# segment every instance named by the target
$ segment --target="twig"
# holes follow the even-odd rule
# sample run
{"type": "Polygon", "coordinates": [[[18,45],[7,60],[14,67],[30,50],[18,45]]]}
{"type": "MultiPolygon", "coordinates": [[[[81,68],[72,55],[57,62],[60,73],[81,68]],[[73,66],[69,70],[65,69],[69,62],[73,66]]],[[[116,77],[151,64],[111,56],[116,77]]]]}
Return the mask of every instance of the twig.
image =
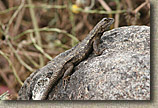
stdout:
{"type": "Polygon", "coordinates": [[[39,8],[52,9],[52,8],[59,9],[63,9],[67,7],[66,5],[51,5],[45,4],[41,4],[38,6],[34,6],[34,8],[39,8]]]}
{"type": "Polygon", "coordinates": [[[0,9],[2,10],[6,9],[6,8],[2,1],[0,1],[0,9]]]}
{"type": "Polygon", "coordinates": [[[0,95],[0,100],[8,100],[9,92],[7,90],[6,92],[0,95]]]}
{"type": "Polygon", "coordinates": [[[86,10],[90,10],[94,7],[95,3],[95,0],[91,0],[91,2],[90,6],[85,7],[86,10]]]}
{"type": "Polygon", "coordinates": [[[7,68],[3,69],[0,69],[0,74],[3,79],[6,83],[8,87],[12,88],[13,86],[12,82],[7,78],[7,76],[6,72],[7,72],[9,68],[5,69],[7,68]]]}
{"type": "Polygon", "coordinates": [[[5,53],[0,50],[0,54],[8,61],[9,65],[13,71],[13,73],[17,81],[22,85],[23,85],[23,82],[22,82],[17,74],[17,73],[12,63],[5,53]]]}
{"type": "Polygon", "coordinates": [[[35,69],[33,69],[23,61],[19,55],[18,55],[16,51],[13,47],[9,40],[8,39],[8,44],[11,49],[14,53],[17,58],[21,64],[25,67],[31,72],[35,71],[33,70],[35,69]]]}
{"type": "Polygon", "coordinates": [[[29,8],[32,21],[34,29],[35,29],[35,35],[37,39],[37,42],[40,47],[42,47],[41,37],[39,31],[38,32],[38,28],[39,30],[38,25],[35,14],[34,9],[32,6],[33,6],[32,1],[33,0],[27,0],[29,5],[31,5],[29,8]]]}
{"type": "MultiPolygon", "coordinates": [[[[17,53],[16,51],[8,39],[7,38],[7,43],[11,49],[14,53],[17,58],[22,65],[24,65],[24,67],[26,67],[29,71],[33,72],[34,71],[30,66],[25,63],[17,53]]],[[[3,32],[4,31],[0,32],[2,33],[7,37],[11,37],[5,32],[7,31],[3,32]]],[[[1,21],[0,23],[1,25],[1,21]]],[[[3,24],[2,25],[3,27],[3,24]]]]}
{"type": "MultiPolygon", "coordinates": [[[[75,34],[76,25],[75,27],[74,15],[70,8],[69,9],[69,11],[68,11],[70,15],[70,20],[72,28],[71,30],[71,34],[74,35],[75,38],[76,32],[75,34]]],[[[71,39],[71,44],[73,47],[76,43],[76,41],[72,40],[71,39]]],[[[69,8],[71,5],[72,5],[70,1],[69,4],[69,8]]]]}
{"type": "Polygon", "coordinates": [[[132,10],[133,10],[132,1],[130,0],[125,0],[129,9],[132,10]]]}
{"type": "MultiPolygon", "coordinates": [[[[28,5],[30,5],[30,7],[29,8],[32,21],[35,32],[35,35],[37,40],[37,44],[42,48],[42,43],[40,34],[38,30],[39,29],[38,25],[35,14],[34,8],[32,7],[33,5],[32,0],[26,0],[28,1],[28,5]]],[[[42,55],[40,58],[40,64],[42,64],[43,66],[44,62],[42,55]]]]}
{"type": "MultiPolygon", "coordinates": [[[[112,11],[106,11],[100,10],[102,11],[98,10],[94,9],[96,10],[87,10],[80,8],[77,10],[84,13],[90,13],[94,14],[92,13],[101,14],[109,14],[124,13],[128,11],[126,10],[112,11]]],[[[36,6],[32,5],[34,6],[30,5],[24,5],[24,7],[25,7],[29,8],[27,7],[38,8],[43,8],[48,9],[55,8],[60,9],[67,8],[64,4],[63,6],[57,5],[51,5],[53,6],[43,4],[43,5],[36,6]]],[[[15,10],[20,6],[15,6],[17,7],[12,7],[8,9],[1,11],[0,10],[0,15],[3,14],[7,13],[11,11],[15,10]]]]}
{"type": "MultiPolygon", "coordinates": [[[[51,28],[46,27],[42,28],[39,28],[38,31],[42,32],[40,31],[54,32],[62,33],[69,37],[73,39],[74,41],[79,42],[79,41],[76,37],[71,34],[67,33],[65,30],[61,30],[57,28],[51,28]]],[[[18,35],[14,37],[14,41],[15,40],[28,33],[32,33],[36,31],[34,29],[30,29],[28,30],[27,30],[18,35]]]]}
{"type": "Polygon", "coordinates": [[[123,13],[127,12],[127,10],[123,10],[111,11],[106,11],[100,10],[102,11],[96,10],[84,10],[81,8],[77,9],[82,12],[87,13],[96,14],[94,13],[99,14],[110,14],[123,13]]]}
{"type": "Polygon", "coordinates": [[[136,14],[139,10],[149,3],[149,0],[146,0],[146,1],[136,8],[136,9],[132,12],[136,14]]]}
{"type": "Polygon", "coordinates": [[[40,67],[44,66],[44,61],[42,55],[40,55],[39,57],[39,61],[40,65],[39,63],[40,67]]]}
{"type": "MultiPolygon", "coordinates": [[[[12,23],[14,19],[22,8],[23,8],[25,1],[26,0],[22,0],[21,5],[19,7],[14,13],[10,19],[8,23],[7,27],[5,31],[5,33],[8,34],[10,26],[12,23]]],[[[6,38],[7,40],[9,36],[9,35],[7,35],[6,38]]]]}
{"type": "Polygon", "coordinates": [[[102,0],[98,0],[105,10],[110,11],[112,11],[112,9],[108,6],[106,2],[102,0]]]}
{"type": "MultiPolygon", "coordinates": [[[[38,30],[39,29],[38,25],[35,14],[34,8],[32,7],[33,5],[32,0],[26,0],[28,1],[28,5],[30,5],[30,7],[29,8],[32,21],[35,32],[35,35],[37,40],[37,44],[38,44],[41,49],[42,47],[42,43],[40,34],[38,30]]],[[[43,57],[41,55],[40,60],[41,62],[39,63],[43,65],[44,63],[43,57]]]]}
{"type": "Polygon", "coordinates": [[[16,22],[14,27],[12,31],[12,36],[15,36],[16,35],[21,24],[22,19],[25,11],[25,8],[23,8],[22,11],[21,11],[16,19],[16,22]]]}
{"type": "MultiPolygon", "coordinates": [[[[119,25],[119,20],[120,14],[118,13],[115,14],[115,19],[114,28],[117,28],[119,25]]],[[[117,10],[120,10],[120,5],[119,0],[116,0],[117,8],[117,10]]]]}
{"type": "Polygon", "coordinates": [[[44,51],[40,46],[36,44],[34,37],[33,39],[33,34],[31,32],[30,35],[32,42],[36,49],[40,51],[44,56],[50,60],[52,60],[52,57],[45,52],[44,51]]]}
{"type": "Polygon", "coordinates": [[[0,11],[0,15],[3,14],[4,14],[17,9],[19,6],[14,6],[16,7],[13,7],[6,9],[2,11],[0,11]]]}
{"type": "Polygon", "coordinates": [[[27,54],[28,56],[35,57],[39,57],[40,55],[40,54],[36,52],[26,51],[19,51],[18,54],[22,55],[27,54]]]}
{"type": "Polygon", "coordinates": [[[28,60],[37,68],[41,67],[31,58],[31,56],[27,55],[29,54],[23,53],[28,60]]]}
{"type": "Polygon", "coordinates": [[[70,47],[64,44],[62,44],[60,40],[55,40],[54,43],[55,45],[65,49],[70,49],[70,47]]]}
{"type": "MultiPolygon", "coordinates": [[[[66,8],[66,5],[50,5],[44,4],[40,4],[37,6],[25,4],[23,7],[27,8],[31,7],[34,8],[38,8],[51,9],[53,8],[58,9],[62,9],[66,8]]],[[[3,14],[4,14],[17,9],[20,7],[18,6],[14,6],[16,7],[11,7],[5,10],[1,11],[0,10],[0,15],[3,14]]]]}

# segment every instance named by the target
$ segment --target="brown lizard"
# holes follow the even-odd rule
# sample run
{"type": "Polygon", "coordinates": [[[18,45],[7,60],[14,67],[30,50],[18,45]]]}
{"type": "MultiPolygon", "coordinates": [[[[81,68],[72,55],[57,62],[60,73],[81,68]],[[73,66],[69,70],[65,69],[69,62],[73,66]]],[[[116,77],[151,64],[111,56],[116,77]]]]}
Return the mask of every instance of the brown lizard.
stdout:
{"type": "MultiPolygon", "coordinates": [[[[37,100],[43,100],[47,99],[47,97],[51,89],[57,82],[57,81],[63,77],[64,79],[72,74],[72,71],[74,67],[75,66],[82,61],[83,61],[93,50],[95,54],[98,55],[102,53],[102,51],[99,51],[98,46],[100,42],[100,39],[102,35],[105,31],[114,21],[114,19],[112,18],[103,18],[90,32],[85,39],[74,47],[62,53],[57,56],[44,67],[39,70],[41,71],[45,71],[43,70],[47,67],[46,71],[50,71],[50,69],[53,73],[49,80],[48,84],[44,90],[41,97],[37,100]]],[[[36,78],[36,75],[35,76],[36,78]]]]}

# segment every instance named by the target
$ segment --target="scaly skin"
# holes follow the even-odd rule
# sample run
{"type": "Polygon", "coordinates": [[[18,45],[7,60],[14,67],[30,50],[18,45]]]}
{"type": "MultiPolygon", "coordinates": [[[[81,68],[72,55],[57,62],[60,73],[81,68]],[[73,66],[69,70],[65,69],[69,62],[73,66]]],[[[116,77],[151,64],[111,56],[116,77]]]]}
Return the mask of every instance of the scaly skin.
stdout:
{"type": "Polygon", "coordinates": [[[63,76],[65,78],[70,75],[74,66],[83,60],[94,50],[95,54],[99,55],[100,53],[98,49],[98,44],[99,46],[100,39],[104,31],[113,23],[114,19],[110,18],[103,18],[90,32],[87,37],[74,48],[73,49],[65,58],[58,63],[55,63],[56,61],[53,62],[58,66],[52,70],[56,72],[54,73],[53,74],[46,89],[46,90],[43,95],[41,99],[42,100],[46,99],[49,92],[54,84],[63,76]]]}
{"type": "MultiPolygon", "coordinates": [[[[100,39],[102,35],[106,30],[114,21],[114,19],[110,18],[103,18],[90,32],[86,38],[81,42],[77,45],[69,50],[66,51],[62,53],[57,56],[44,67],[39,70],[40,71],[46,69],[45,71],[52,71],[53,73],[46,88],[45,89],[42,95],[38,100],[46,100],[48,95],[50,91],[54,86],[57,82],[57,81],[63,77],[64,78],[66,78],[71,75],[72,71],[74,67],[75,66],[82,61],[83,61],[93,50],[95,54],[98,55],[102,53],[103,52],[99,51],[98,47],[100,40],[100,39]]],[[[35,78],[38,76],[36,75],[33,77],[35,78]]],[[[45,73],[47,72],[43,72],[45,73]]]]}

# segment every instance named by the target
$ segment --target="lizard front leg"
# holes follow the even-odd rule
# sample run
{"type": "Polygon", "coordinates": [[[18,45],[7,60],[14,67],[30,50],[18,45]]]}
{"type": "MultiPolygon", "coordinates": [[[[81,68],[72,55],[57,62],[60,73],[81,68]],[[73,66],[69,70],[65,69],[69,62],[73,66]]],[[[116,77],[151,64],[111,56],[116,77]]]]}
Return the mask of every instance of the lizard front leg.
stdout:
{"type": "Polygon", "coordinates": [[[68,63],[64,66],[65,72],[63,77],[64,79],[70,76],[74,67],[73,63],[70,62],[68,63]]]}
{"type": "MultiPolygon", "coordinates": [[[[100,40],[100,36],[96,36],[95,40],[94,38],[92,45],[93,43],[93,48],[95,55],[99,55],[103,53],[102,52],[105,50],[101,50],[100,52],[99,48],[100,40]]],[[[99,33],[98,35],[100,35],[99,33]]]]}

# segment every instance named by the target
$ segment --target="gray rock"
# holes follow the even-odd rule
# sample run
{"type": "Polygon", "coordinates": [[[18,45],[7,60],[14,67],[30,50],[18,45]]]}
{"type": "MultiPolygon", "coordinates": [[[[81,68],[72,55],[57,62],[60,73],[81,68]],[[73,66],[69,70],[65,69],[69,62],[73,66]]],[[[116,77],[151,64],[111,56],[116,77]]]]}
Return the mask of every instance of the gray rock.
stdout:
{"type": "MultiPolygon", "coordinates": [[[[86,60],[82,61],[79,65],[75,67],[74,72],[71,76],[69,80],[64,83],[62,79],[56,85],[51,91],[48,98],[50,100],[150,100],[150,27],[144,26],[130,26],[126,27],[122,27],[105,32],[102,37],[102,42],[99,49],[104,49],[103,53],[99,56],[96,56],[92,53],[86,60]]],[[[40,87],[39,90],[33,90],[40,92],[40,87]]],[[[25,87],[22,91],[26,91],[25,87]]],[[[32,81],[33,86],[34,85],[32,81]]]]}

